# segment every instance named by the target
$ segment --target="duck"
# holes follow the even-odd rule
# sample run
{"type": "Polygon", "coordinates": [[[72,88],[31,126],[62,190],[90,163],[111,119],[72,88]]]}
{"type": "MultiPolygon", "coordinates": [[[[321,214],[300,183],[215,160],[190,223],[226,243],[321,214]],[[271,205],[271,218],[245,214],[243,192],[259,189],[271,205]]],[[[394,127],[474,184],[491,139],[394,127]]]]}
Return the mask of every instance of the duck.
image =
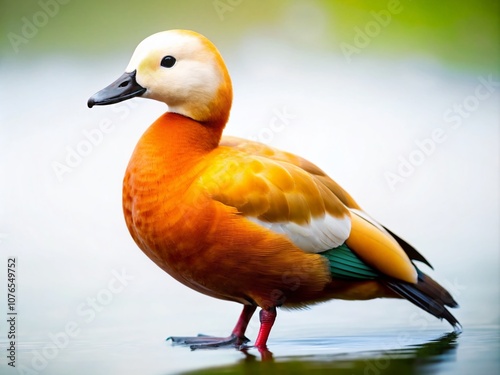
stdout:
{"type": "Polygon", "coordinates": [[[193,30],[175,30],[158,32],[146,38],[137,46],[123,75],[88,99],[88,107],[113,104],[136,97],[152,99],[165,103],[168,109],[143,133],[132,154],[123,181],[123,211],[127,227],[136,244],[153,262],[177,281],[202,294],[243,305],[241,314],[229,336],[168,337],[175,344],[189,345],[192,349],[225,346],[248,347],[245,332],[251,318],[259,307],[260,326],[253,347],[264,351],[279,308],[292,309],[306,307],[330,300],[368,300],[376,298],[394,298],[405,299],[435,317],[450,323],[454,332],[461,333],[462,327],[448,309],[459,305],[446,289],[418,268],[417,262],[432,267],[425,257],[407,242],[367,214],[346,191],[315,164],[297,155],[254,141],[221,135],[229,119],[233,95],[231,79],[221,53],[209,39],[193,30]]]}

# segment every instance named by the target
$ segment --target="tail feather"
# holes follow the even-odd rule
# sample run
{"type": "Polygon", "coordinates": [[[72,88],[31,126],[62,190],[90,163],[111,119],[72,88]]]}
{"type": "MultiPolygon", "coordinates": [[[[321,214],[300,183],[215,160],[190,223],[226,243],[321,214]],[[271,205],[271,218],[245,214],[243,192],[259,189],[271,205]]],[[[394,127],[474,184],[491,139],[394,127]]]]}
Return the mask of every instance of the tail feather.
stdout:
{"type": "Polygon", "coordinates": [[[427,295],[432,296],[437,299],[441,301],[445,305],[454,308],[459,307],[458,303],[454,300],[450,293],[434,280],[429,276],[417,269],[418,275],[418,281],[417,288],[427,295]]]}
{"type": "Polygon", "coordinates": [[[461,332],[461,326],[457,319],[447,310],[445,306],[454,308],[459,306],[453,298],[446,290],[430,277],[419,271],[418,272],[418,280],[417,284],[412,284],[392,279],[384,282],[388,287],[396,293],[439,319],[446,319],[453,327],[455,332],[461,332]]]}

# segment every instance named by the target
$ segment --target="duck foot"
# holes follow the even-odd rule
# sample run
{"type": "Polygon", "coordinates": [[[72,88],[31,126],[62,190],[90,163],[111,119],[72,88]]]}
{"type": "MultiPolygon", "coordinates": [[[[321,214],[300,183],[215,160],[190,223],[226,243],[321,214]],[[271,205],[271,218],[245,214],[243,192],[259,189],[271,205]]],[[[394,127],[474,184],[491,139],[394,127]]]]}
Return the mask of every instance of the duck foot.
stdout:
{"type": "Polygon", "coordinates": [[[244,336],[245,331],[249,321],[256,309],[256,305],[245,305],[236,325],[229,337],[217,337],[200,334],[195,337],[169,337],[165,340],[172,340],[173,345],[189,345],[192,350],[198,349],[202,349],[232,346],[241,349],[242,346],[250,341],[249,339],[244,336]]]}
{"type": "Polygon", "coordinates": [[[236,335],[232,334],[228,337],[217,337],[200,334],[198,336],[192,337],[169,337],[165,340],[171,340],[174,345],[189,345],[192,350],[199,349],[205,349],[221,347],[228,346],[232,346],[238,348],[250,341],[249,339],[244,336],[240,337],[236,335]]]}

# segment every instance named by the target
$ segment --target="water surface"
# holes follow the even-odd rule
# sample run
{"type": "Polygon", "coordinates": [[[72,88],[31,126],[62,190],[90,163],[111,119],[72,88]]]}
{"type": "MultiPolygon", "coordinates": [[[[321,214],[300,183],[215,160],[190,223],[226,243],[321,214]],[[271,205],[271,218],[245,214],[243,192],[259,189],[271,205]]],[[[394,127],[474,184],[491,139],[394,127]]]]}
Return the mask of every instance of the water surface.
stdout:
{"type": "MultiPolygon", "coordinates": [[[[488,75],[458,73],[429,60],[398,61],[367,59],[347,65],[335,55],[296,54],[292,48],[266,40],[250,38],[234,51],[225,53],[235,86],[235,100],[227,134],[256,139],[302,155],[318,164],[348,190],[370,214],[417,247],[434,266],[436,272],[422,266],[454,295],[462,307],[454,312],[465,328],[462,336],[447,335],[451,328],[404,301],[330,302],[302,311],[280,311],[268,345],[275,361],[262,363],[258,352],[251,348],[245,353],[232,349],[194,351],[165,342],[166,336],[205,334],[227,335],[235,323],[241,307],[200,295],[173,281],[142,254],[128,235],[121,213],[121,179],[137,138],[166,107],[158,103],[136,100],[113,107],[86,109],[87,98],[120,75],[129,55],[117,56],[98,63],[78,58],[51,56],[35,62],[2,60],[0,98],[2,104],[0,148],[2,152],[0,196],[1,257],[0,262],[0,305],[6,306],[6,257],[17,257],[17,364],[22,373],[59,374],[120,374],[235,373],[444,374],[497,373],[499,365],[499,229],[498,89],[479,101],[458,123],[448,121],[445,115],[455,104],[472,103],[477,88],[488,75]],[[401,182],[391,186],[385,175],[397,172],[401,160],[406,160],[439,127],[446,136],[401,182]],[[83,155],[74,160],[67,173],[59,174],[53,165],[67,164],[68,158],[104,122],[109,130],[83,155]],[[291,115],[278,127],[269,127],[283,110],[291,115]],[[265,49],[267,58],[265,66],[255,65],[253,58],[265,49]],[[73,335],[65,339],[68,326],[73,335]]],[[[246,334],[254,340],[257,334],[258,320],[254,316],[246,334]]],[[[5,355],[0,355],[1,374],[19,373],[8,367],[5,355]]],[[[6,344],[6,324],[0,324],[2,349],[6,344]]]]}

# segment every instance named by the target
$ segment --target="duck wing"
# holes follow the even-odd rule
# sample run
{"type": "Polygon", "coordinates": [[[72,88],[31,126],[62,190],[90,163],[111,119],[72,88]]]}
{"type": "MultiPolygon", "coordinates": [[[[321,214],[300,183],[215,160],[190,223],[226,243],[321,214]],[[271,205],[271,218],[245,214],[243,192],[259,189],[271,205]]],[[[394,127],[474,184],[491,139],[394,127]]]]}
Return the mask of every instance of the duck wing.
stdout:
{"type": "Polygon", "coordinates": [[[345,243],[362,261],[384,275],[409,282],[416,282],[417,278],[416,270],[410,259],[398,243],[384,228],[367,218],[348,194],[323,172],[312,164],[292,154],[282,152],[256,142],[235,140],[231,138],[214,151],[207,166],[196,182],[214,200],[234,208],[237,213],[245,217],[250,221],[273,232],[284,236],[303,251],[313,253],[320,253],[339,247],[345,243]]]}

